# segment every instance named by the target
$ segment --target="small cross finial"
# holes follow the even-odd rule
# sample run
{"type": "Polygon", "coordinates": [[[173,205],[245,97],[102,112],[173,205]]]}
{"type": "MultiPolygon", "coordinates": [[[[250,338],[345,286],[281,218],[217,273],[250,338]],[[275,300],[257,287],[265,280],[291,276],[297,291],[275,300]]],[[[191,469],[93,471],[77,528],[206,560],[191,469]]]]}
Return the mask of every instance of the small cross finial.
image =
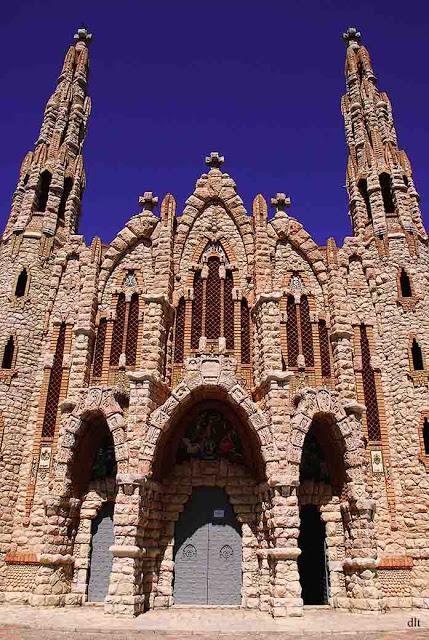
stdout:
{"type": "Polygon", "coordinates": [[[220,168],[224,162],[224,156],[221,155],[217,152],[211,152],[209,156],[205,158],[205,163],[211,168],[220,168]]]}
{"type": "Polygon", "coordinates": [[[361,34],[357,29],[356,27],[349,27],[345,33],[343,33],[342,37],[345,43],[349,46],[353,44],[359,45],[359,44],[361,40],[361,34]]]}
{"type": "Polygon", "coordinates": [[[82,24],[74,35],[74,39],[76,43],[77,44],[81,42],[87,45],[90,43],[93,37],[84,24],[82,24]]]}
{"type": "Polygon", "coordinates": [[[158,197],[154,196],[153,192],[149,191],[148,192],[144,192],[144,194],[143,195],[139,197],[139,203],[142,207],[144,211],[145,210],[153,211],[158,202],[158,197]]]}
{"type": "Polygon", "coordinates": [[[285,209],[291,206],[291,199],[284,193],[277,193],[276,196],[271,198],[271,204],[275,207],[276,211],[276,215],[282,213],[286,215],[285,209]]]}

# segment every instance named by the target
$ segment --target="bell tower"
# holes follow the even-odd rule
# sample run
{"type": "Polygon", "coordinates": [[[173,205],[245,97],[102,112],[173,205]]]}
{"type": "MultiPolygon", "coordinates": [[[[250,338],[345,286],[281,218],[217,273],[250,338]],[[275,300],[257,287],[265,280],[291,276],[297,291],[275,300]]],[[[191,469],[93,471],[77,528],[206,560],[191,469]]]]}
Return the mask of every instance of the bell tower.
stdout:
{"type": "Polygon", "coordinates": [[[387,94],[377,89],[377,81],[368,51],[361,43],[361,34],[355,27],[351,27],[342,35],[346,46],[346,62],[345,66],[346,92],[342,99],[341,106],[345,124],[346,141],[348,146],[347,187],[350,203],[350,212],[354,235],[372,234],[382,239],[387,233],[390,222],[410,235],[427,236],[422,220],[419,204],[419,196],[414,185],[411,164],[405,152],[399,148],[394,122],[391,104],[387,94]]]}
{"type": "Polygon", "coordinates": [[[18,183],[13,198],[11,211],[2,242],[12,242],[11,253],[16,255],[27,236],[33,244],[35,238],[39,239],[39,254],[46,259],[54,247],[63,245],[70,235],[76,233],[79,219],[82,196],[85,186],[82,151],[91,105],[87,92],[88,74],[88,45],[93,37],[85,27],[80,27],[74,37],[75,42],[67,51],[55,91],[47,102],[42,125],[34,150],[27,153],[22,162],[18,183]]]}

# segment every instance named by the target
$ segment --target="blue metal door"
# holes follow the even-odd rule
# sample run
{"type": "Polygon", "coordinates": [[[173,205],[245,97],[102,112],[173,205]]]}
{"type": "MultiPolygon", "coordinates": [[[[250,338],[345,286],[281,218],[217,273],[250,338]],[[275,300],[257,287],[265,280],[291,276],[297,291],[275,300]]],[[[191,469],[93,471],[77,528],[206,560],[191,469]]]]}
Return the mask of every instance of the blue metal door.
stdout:
{"type": "Polygon", "coordinates": [[[114,543],[113,518],[113,512],[114,506],[112,502],[107,502],[102,507],[96,517],[92,522],[92,527],[91,550],[88,587],[88,601],[103,601],[108,592],[109,580],[112,567],[112,555],[108,548],[114,543]]]}
{"type": "Polygon", "coordinates": [[[193,493],[176,525],[174,598],[175,604],[200,604],[239,605],[241,601],[241,563],[242,557],[241,530],[226,494],[221,488],[197,488],[193,493]]]}

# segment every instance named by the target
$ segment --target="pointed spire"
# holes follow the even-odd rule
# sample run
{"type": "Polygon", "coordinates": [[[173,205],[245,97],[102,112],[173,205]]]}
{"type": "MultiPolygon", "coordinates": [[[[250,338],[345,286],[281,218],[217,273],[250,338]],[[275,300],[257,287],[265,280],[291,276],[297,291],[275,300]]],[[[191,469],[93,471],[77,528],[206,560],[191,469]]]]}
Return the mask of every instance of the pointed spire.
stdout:
{"type": "Polygon", "coordinates": [[[349,150],[349,158],[347,176],[347,186],[354,234],[370,232],[385,235],[388,230],[388,218],[396,217],[405,230],[413,228],[426,237],[418,205],[418,197],[413,186],[410,166],[405,170],[401,160],[403,156],[399,150],[391,106],[387,94],[378,90],[370,56],[367,50],[361,43],[361,34],[356,27],[349,27],[342,37],[347,45],[345,70],[347,91],[342,100],[342,111],[345,124],[346,140],[349,150]]]}
{"type": "Polygon", "coordinates": [[[73,37],[75,42],[66,52],[62,68],[55,90],[47,102],[43,120],[33,154],[26,154],[5,234],[7,236],[13,230],[16,234],[24,232],[34,216],[38,218],[37,225],[45,235],[53,236],[59,233],[58,238],[62,243],[68,234],[75,233],[79,217],[81,199],[85,184],[85,178],[82,166],[82,150],[88,120],[91,109],[91,102],[87,93],[88,71],[88,45],[92,38],[87,28],[82,25],[73,37]]]}

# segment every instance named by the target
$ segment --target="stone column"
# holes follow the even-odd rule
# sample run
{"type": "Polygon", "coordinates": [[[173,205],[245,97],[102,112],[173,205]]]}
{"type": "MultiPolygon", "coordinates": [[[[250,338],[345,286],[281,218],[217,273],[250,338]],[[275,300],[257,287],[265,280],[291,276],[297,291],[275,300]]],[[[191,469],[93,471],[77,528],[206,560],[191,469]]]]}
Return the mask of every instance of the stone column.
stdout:
{"type": "Polygon", "coordinates": [[[303,612],[303,602],[301,596],[301,588],[297,563],[297,559],[301,552],[298,546],[299,526],[299,513],[298,498],[295,494],[295,489],[287,485],[278,484],[273,489],[271,516],[271,521],[275,547],[266,550],[271,572],[270,595],[270,607],[273,617],[302,616],[303,612]]]}
{"type": "Polygon", "coordinates": [[[115,503],[114,520],[114,544],[109,548],[113,556],[113,561],[108,594],[105,600],[105,613],[129,616],[134,616],[143,612],[144,606],[144,599],[142,585],[142,574],[144,550],[141,545],[143,539],[140,514],[142,503],[142,497],[145,490],[146,477],[130,474],[118,474],[117,478],[118,490],[115,503]]]}

